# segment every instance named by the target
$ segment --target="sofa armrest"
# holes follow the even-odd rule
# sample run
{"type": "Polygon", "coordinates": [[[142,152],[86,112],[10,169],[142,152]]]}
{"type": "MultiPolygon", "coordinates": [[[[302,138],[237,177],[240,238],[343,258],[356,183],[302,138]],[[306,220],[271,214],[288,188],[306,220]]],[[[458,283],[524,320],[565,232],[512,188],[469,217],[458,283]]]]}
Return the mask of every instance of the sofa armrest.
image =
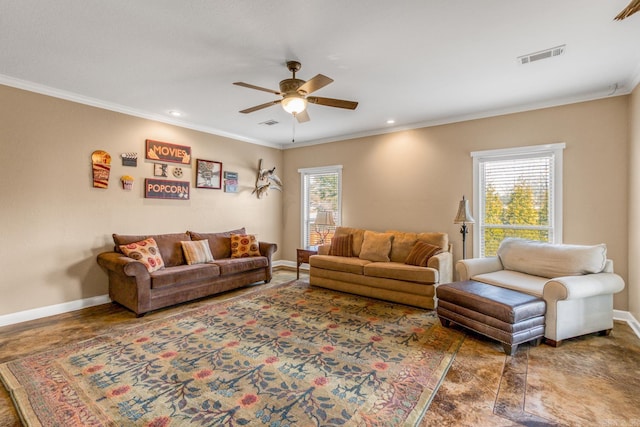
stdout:
{"type": "Polygon", "coordinates": [[[272,256],[277,250],[277,244],[273,243],[259,241],[259,248],[261,255],[267,257],[269,261],[269,264],[271,264],[271,260],[272,256]]]}
{"type": "Polygon", "coordinates": [[[136,277],[148,280],[150,276],[148,271],[144,264],[131,258],[127,257],[120,253],[114,252],[105,252],[97,255],[97,261],[100,266],[106,269],[120,274],[125,276],[136,277]]]}
{"type": "Polygon", "coordinates": [[[546,301],[552,301],[576,299],[580,299],[593,296],[611,294],[619,292],[624,289],[625,284],[622,278],[618,275],[614,273],[597,273],[578,276],[568,276],[551,279],[544,285],[543,296],[546,301]]]}
{"type": "Polygon", "coordinates": [[[453,257],[451,252],[443,252],[433,256],[429,259],[426,266],[438,270],[438,284],[447,283],[452,282],[453,270],[453,257]]]}
{"type": "Polygon", "coordinates": [[[470,280],[471,277],[482,274],[503,270],[503,266],[499,258],[496,255],[495,257],[475,258],[463,260],[459,260],[456,264],[456,270],[459,276],[460,281],[470,280]]]}

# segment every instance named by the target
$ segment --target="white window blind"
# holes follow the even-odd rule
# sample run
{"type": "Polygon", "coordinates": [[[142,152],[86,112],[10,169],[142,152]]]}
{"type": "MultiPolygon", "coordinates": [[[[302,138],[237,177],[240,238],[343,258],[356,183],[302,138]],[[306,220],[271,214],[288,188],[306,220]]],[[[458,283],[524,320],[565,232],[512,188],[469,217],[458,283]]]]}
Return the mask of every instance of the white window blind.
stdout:
{"type": "Polygon", "coordinates": [[[301,178],[302,224],[302,247],[319,245],[323,237],[328,244],[337,226],[341,225],[341,185],[342,165],[317,168],[300,169],[301,178]],[[317,213],[322,211],[331,213],[336,226],[323,226],[315,224],[317,213]]]}
{"type": "Polygon", "coordinates": [[[564,144],[553,144],[544,146],[524,147],[516,149],[495,150],[471,153],[474,159],[474,205],[476,222],[474,232],[474,256],[482,257],[495,255],[501,241],[508,236],[557,243],[561,241],[561,213],[562,151],[564,144]]]}

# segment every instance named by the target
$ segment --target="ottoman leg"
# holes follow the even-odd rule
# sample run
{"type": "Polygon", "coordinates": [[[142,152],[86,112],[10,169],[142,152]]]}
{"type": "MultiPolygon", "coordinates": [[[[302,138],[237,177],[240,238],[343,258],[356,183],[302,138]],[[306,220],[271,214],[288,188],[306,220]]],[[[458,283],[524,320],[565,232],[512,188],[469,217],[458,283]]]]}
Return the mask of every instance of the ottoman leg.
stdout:
{"type": "Polygon", "coordinates": [[[531,341],[531,346],[537,346],[541,344],[543,338],[541,337],[531,341]]]}
{"type": "Polygon", "coordinates": [[[447,319],[439,316],[439,319],[443,327],[449,327],[451,322],[447,319]]]}
{"type": "Polygon", "coordinates": [[[503,348],[506,355],[513,356],[516,352],[518,344],[513,345],[505,343],[503,343],[503,348]]]}

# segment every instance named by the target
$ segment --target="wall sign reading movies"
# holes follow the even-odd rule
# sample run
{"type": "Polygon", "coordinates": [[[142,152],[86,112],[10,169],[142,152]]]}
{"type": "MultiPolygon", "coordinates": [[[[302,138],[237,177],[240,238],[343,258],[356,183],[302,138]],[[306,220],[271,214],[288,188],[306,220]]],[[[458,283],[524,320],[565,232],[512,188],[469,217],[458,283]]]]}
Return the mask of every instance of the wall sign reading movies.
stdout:
{"type": "Polygon", "coordinates": [[[158,161],[162,161],[185,164],[190,164],[191,156],[191,147],[173,144],[157,141],[146,139],[146,159],[158,161]]]}
{"type": "Polygon", "coordinates": [[[170,199],[185,200],[189,200],[189,182],[182,181],[164,180],[147,178],[145,181],[145,198],[170,199]]]}

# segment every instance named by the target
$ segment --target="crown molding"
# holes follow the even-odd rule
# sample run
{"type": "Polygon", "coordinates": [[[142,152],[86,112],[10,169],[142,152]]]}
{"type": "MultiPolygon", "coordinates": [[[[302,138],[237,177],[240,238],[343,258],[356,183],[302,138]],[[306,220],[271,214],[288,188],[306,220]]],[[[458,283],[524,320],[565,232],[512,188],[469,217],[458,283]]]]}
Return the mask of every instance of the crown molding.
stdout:
{"type": "Polygon", "coordinates": [[[145,119],[168,124],[209,134],[225,137],[257,145],[267,146],[273,148],[281,148],[279,144],[272,144],[262,141],[226,132],[213,128],[199,125],[185,121],[173,119],[159,114],[150,113],[130,108],[116,103],[112,103],[78,94],[73,92],[57,89],[44,85],[0,74],[0,84],[44,95],[103,109],[128,115],[145,119]]]}

